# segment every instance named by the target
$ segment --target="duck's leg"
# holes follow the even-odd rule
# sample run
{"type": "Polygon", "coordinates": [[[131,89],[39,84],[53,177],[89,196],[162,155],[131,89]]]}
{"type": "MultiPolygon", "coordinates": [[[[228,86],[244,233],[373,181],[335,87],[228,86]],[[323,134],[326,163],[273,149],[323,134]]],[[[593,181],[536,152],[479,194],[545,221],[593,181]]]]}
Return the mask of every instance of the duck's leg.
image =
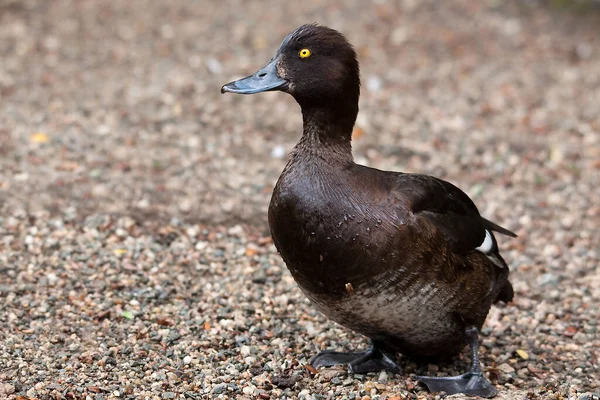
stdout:
{"type": "Polygon", "coordinates": [[[317,368],[321,366],[327,367],[336,365],[347,364],[350,372],[359,374],[384,370],[399,374],[402,370],[395,360],[393,356],[386,354],[376,342],[372,341],[371,346],[366,352],[360,352],[348,353],[329,351],[323,351],[314,356],[309,362],[312,367],[317,368]]]}
{"type": "Polygon", "coordinates": [[[472,356],[472,363],[470,371],[460,376],[448,377],[433,377],[417,376],[418,380],[424,383],[431,392],[445,392],[450,395],[459,393],[476,395],[487,398],[494,397],[497,393],[496,389],[483,375],[479,361],[478,354],[478,337],[479,333],[477,328],[471,327],[466,330],[466,334],[471,348],[472,356]]]}

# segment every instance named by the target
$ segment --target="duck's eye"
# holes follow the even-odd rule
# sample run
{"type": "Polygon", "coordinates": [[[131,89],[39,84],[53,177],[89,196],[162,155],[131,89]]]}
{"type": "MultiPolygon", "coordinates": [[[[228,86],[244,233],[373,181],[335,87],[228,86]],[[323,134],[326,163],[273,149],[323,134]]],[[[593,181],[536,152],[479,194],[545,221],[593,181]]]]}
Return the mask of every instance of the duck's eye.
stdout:
{"type": "Polygon", "coordinates": [[[311,54],[310,50],[305,48],[299,51],[299,54],[300,58],[308,58],[311,54]]]}

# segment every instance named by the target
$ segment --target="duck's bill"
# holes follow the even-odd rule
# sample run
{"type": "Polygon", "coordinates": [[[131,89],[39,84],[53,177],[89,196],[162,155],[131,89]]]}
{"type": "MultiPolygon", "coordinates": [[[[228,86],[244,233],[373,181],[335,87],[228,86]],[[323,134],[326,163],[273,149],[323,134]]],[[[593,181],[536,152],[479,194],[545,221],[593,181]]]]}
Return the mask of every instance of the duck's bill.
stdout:
{"type": "Polygon", "coordinates": [[[277,75],[277,69],[276,67],[277,61],[276,57],[264,67],[252,75],[242,79],[225,84],[221,89],[221,93],[227,93],[225,92],[244,94],[251,94],[268,91],[278,90],[282,90],[287,86],[288,82],[277,75]]]}

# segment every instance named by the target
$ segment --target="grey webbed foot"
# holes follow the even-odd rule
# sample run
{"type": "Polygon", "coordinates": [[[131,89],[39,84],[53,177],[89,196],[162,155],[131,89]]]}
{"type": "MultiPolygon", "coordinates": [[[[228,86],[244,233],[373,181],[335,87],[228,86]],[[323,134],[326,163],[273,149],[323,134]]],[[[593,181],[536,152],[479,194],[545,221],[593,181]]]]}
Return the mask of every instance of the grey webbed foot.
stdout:
{"type": "Polygon", "coordinates": [[[450,395],[459,393],[475,395],[487,398],[493,397],[497,394],[497,390],[481,373],[477,374],[470,372],[459,376],[449,377],[431,377],[417,376],[418,380],[425,384],[430,392],[445,392],[450,395]]]}
{"type": "Polygon", "coordinates": [[[417,379],[426,385],[431,392],[438,392],[443,391],[450,395],[459,393],[475,395],[487,398],[493,398],[497,393],[497,389],[484,377],[479,363],[478,354],[478,337],[479,331],[475,328],[468,328],[466,332],[472,352],[472,361],[471,370],[463,375],[451,377],[433,377],[417,376],[417,379]]]}
{"type": "Polygon", "coordinates": [[[365,352],[360,352],[348,353],[325,350],[313,356],[309,362],[310,365],[315,368],[321,367],[329,367],[337,365],[349,364],[353,361],[365,355],[365,352]]]}
{"type": "Polygon", "coordinates": [[[323,351],[314,356],[310,361],[310,365],[315,368],[322,366],[327,367],[336,365],[347,364],[350,372],[360,374],[385,370],[398,374],[402,371],[400,367],[393,358],[378,349],[376,345],[372,343],[372,347],[367,352],[360,352],[348,353],[329,351],[323,351]]]}

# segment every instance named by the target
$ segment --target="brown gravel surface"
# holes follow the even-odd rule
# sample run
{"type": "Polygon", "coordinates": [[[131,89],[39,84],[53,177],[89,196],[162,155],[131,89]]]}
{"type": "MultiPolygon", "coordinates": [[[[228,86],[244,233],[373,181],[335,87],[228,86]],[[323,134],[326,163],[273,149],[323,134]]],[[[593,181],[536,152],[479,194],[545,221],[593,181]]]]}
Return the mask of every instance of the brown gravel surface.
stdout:
{"type": "Polygon", "coordinates": [[[416,383],[413,374],[456,374],[468,367],[468,352],[438,364],[421,365],[403,358],[404,375],[348,375],[343,368],[322,370],[315,375],[303,366],[321,348],[354,349],[365,347],[365,340],[320,316],[300,294],[268,237],[266,211],[272,187],[301,129],[299,110],[291,97],[276,93],[250,97],[219,94],[219,85],[255,70],[268,61],[286,33],[302,23],[316,21],[342,30],[357,47],[362,67],[363,93],[355,138],[355,159],[374,167],[433,174],[456,183],[473,197],[483,214],[517,232],[520,238],[500,242],[510,267],[516,294],[514,304],[493,308],[483,333],[482,361],[504,399],[596,399],[600,397],[600,249],[600,9],[558,8],[541,1],[275,1],[52,1],[0,0],[0,399],[211,399],[215,398],[388,399],[436,398],[416,383]]]}

